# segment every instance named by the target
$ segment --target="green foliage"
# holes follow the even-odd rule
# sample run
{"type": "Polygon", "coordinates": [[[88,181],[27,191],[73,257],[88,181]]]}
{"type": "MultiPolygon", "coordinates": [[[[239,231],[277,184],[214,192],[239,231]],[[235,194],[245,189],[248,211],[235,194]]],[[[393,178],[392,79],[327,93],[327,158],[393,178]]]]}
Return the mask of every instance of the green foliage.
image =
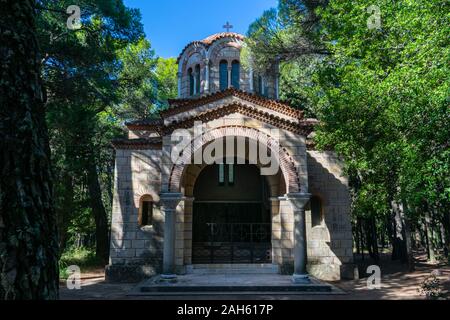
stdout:
{"type": "Polygon", "coordinates": [[[39,1],[37,23],[39,40],[42,54],[43,76],[47,99],[47,121],[50,133],[57,213],[61,248],[73,245],[74,236],[80,234],[91,236],[98,230],[93,213],[100,214],[106,219],[111,210],[113,185],[114,151],[111,146],[111,140],[127,135],[122,124],[127,120],[153,117],[157,111],[165,106],[167,99],[176,95],[176,60],[157,59],[149,41],[144,38],[140,14],[137,10],[127,8],[121,0],[86,0],[75,3],[81,8],[82,26],[80,30],[69,30],[66,24],[67,20],[66,9],[72,1],[39,1]],[[89,178],[97,174],[101,192],[101,206],[95,204],[94,188],[89,178]]]}
{"type": "Polygon", "coordinates": [[[171,58],[165,59],[160,57],[157,61],[155,75],[157,83],[157,106],[158,110],[165,110],[168,106],[168,100],[176,98],[178,93],[177,91],[178,81],[177,72],[178,74],[178,67],[177,62],[175,58],[171,58]]]}
{"type": "Polygon", "coordinates": [[[375,211],[384,210],[393,197],[407,201],[411,206],[418,206],[425,201],[434,206],[442,206],[450,200],[447,189],[450,184],[448,173],[449,156],[448,150],[450,115],[448,107],[449,77],[447,59],[450,52],[445,44],[447,24],[445,4],[431,1],[418,1],[399,4],[388,1],[378,2],[382,15],[382,30],[369,30],[367,26],[368,13],[364,10],[371,5],[371,1],[361,1],[356,4],[342,1],[331,1],[325,10],[320,10],[323,37],[327,40],[329,51],[333,53],[318,72],[316,83],[324,94],[317,101],[317,111],[322,123],[318,131],[318,141],[322,147],[333,145],[339,153],[344,156],[351,171],[357,172],[363,184],[358,197],[375,211]],[[379,198],[385,201],[376,201],[373,196],[379,198]]]}
{"type": "Polygon", "coordinates": [[[78,266],[82,272],[87,270],[94,269],[99,267],[103,267],[102,261],[97,258],[95,254],[95,249],[87,248],[81,247],[83,248],[71,248],[65,251],[61,257],[59,263],[60,275],[60,279],[66,279],[69,275],[67,268],[70,266],[78,266]]]}
{"type": "Polygon", "coordinates": [[[436,229],[442,224],[445,229],[443,240],[449,249],[450,237],[450,154],[449,63],[450,50],[448,43],[450,2],[422,0],[395,2],[384,0],[374,2],[369,0],[355,1],[330,0],[323,1],[279,0],[279,8],[268,11],[249,28],[247,60],[265,68],[275,61],[281,61],[281,97],[306,110],[308,115],[314,115],[321,121],[316,130],[316,143],[319,148],[336,150],[344,159],[352,188],[354,218],[376,218],[379,226],[391,216],[393,202],[403,204],[408,218],[416,224],[422,224],[425,211],[429,213],[436,229]],[[372,16],[367,9],[374,4],[380,8],[381,28],[369,28],[368,22],[372,16]]]}
{"type": "Polygon", "coordinates": [[[275,64],[280,63],[280,98],[288,102],[295,107],[305,110],[308,116],[314,116],[312,95],[314,96],[312,85],[312,76],[323,56],[327,51],[317,37],[317,19],[314,9],[323,5],[323,1],[280,0],[278,7],[267,11],[250,26],[242,58],[244,64],[247,68],[251,66],[256,72],[264,72],[275,64]]]}

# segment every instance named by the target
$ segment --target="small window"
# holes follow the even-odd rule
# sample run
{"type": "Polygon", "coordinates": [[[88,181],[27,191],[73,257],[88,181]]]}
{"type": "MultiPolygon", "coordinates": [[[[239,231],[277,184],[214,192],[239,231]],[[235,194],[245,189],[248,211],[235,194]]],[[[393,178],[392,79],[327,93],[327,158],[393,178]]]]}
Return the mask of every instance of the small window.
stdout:
{"type": "Polygon", "coordinates": [[[322,225],[323,214],[322,213],[322,203],[321,199],[317,196],[313,196],[310,201],[311,215],[311,219],[312,227],[314,227],[322,225]]]}
{"type": "Polygon", "coordinates": [[[239,61],[233,61],[232,66],[232,77],[231,75],[232,81],[232,86],[237,89],[241,88],[240,87],[240,65],[239,61]]]}
{"type": "Polygon", "coordinates": [[[141,199],[140,204],[139,221],[139,225],[143,227],[145,226],[149,226],[153,225],[153,201],[151,196],[143,196],[141,199]]]}
{"type": "Polygon", "coordinates": [[[222,60],[220,63],[219,73],[220,81],[220,90],[222,91],[228,88],[228,63],[226,60],[222,60]]]}

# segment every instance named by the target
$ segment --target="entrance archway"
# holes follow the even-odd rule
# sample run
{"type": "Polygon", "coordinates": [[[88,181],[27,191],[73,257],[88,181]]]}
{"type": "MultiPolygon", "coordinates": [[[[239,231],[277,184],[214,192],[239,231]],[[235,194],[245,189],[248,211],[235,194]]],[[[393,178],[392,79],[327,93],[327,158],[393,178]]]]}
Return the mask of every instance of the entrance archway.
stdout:
{"type": "MultiPolygon", "coordinates": [[[[199,153],[203,152],[204,148],[216,138],[233,136],[246,138],[246,157],[234,163],[242,163],[243,159],[249,165],[248,143],[252,140],[257,142],[262,133],[252,128],[224,127],[225,128],[214,129],[204,134],[200,139],[200,144],[194,143],[195,148],[189,153],[183,153],[186,159],[182,158],[173,166],[169,176],[169,190],[181,192],[184,196],[183,207],[183,215],[178,218],[176,247],[177,251],[177,262],[179,266],[185,265],[202,264],[220,263],[216,251],[213,258],[206,260],[198,259],[197,253],[193,260],[194,242],[201,242],[194,233],[201,232],[201,228],[193,228],[194,216],[194,205],[196,211],[203,209],[197,209],[201,199],[196,199],[195,192],[197,181],[203,171],[210,167],[206,164],[193,164],[192,160],[199,153]]],[[[265,205],[269,204],[269,214],[264,217],[269,217],[269,226],[263,227],[271,232],[268,244],[265,249],[261,249],[265,260],[274,263],[280,263],[282,260],[280,248],[280,243],[282,234],[279,197],[299,189],[297,172],[290,157],[282,147],[279,151],[279,169],[277,173],[269,176],[258,174],[260,179],[259,185],[264,184],[266,192],[262,194],[260,202],[265,205]]],[[[234,253],[232,260],[229,253],[222,258],[223,264],[231,263],[261,263],[261,258],[247,259],[247,262],[237,259],[234,253]]],[[[203,200],[204,201],[215,201],[219,203],[230,202],[226,197],[226,192],[222,192],[220,198],[203,200]]],[[[251,166],[255,170],[260,170],[265,166],[259,162],[251,166]]],[[[254,233],[260,236],[267,232],[256,228],[254,233]]],[[[238,210],[245,217],[244,203],[238,210]]],[[[265,223],[260,220],[254,219],[254,223],[265,223]]],[[[253,233],[253,229],[246,232],[244,228],[243,233],[253,233]]],[[[237,210],[230,205],[227,210],[237,210]]],[[[269,146],[276,142],[269,139],[269,146]]],[[[211,257],[211,248],[206,248],[209,252],[211,257]]],[[[213,228],[211,232],[215,233],[218,231],[213,228]]],[[[217,173],[217,169],[209,169],[217,173]]],[[[233,233],[238,230],[235,226],[233,233]]],[[[224,226],[225,230],[231,226],[224,226]]],[[[207,192],[212,192],[210,187],[207,192]]],[[[209,224],[213,222],[203,221],[209,224]]],[[[214,240],[208,242],[218,242],[214,240]]]]}
{"type": "Polygon", "coordinates": [[[242,164],[217,164],[204,167],[198,176],[193,189],[194,200],[193,207],[192,238],[192,264],[241,264],[272,263],[271,246],[272,236],[271,219],[270,189],[265,177],[260,175],[260,170],[256,165],[242,164]]]}

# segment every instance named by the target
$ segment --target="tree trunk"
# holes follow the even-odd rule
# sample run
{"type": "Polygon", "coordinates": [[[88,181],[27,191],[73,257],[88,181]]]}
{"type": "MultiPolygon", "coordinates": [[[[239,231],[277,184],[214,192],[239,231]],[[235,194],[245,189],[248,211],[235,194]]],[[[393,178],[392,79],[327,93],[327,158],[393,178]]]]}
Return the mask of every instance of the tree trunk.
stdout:
{"type": "Polygon", "coordinates": [[[356,227],[355,225],[353,229],[354,231],[354,236],[356,248],[356,251],[357,255],[360,255],[361,252],[360,247],[360,238],[359,234],[358,223],[356,223],[356,227]]]}
{"type": "Polygon", "coordinates": [[[360,218],[358,219],[359,231],[361,243],[360,245],[361,249],[361,258],[363,262],[365,258],[364,250],[365,250],[364,240],[364,236],[362,222],[360,218]]]}
{"type": "Polygon", "coordinates": [[[57,211],[59,238],[60,253],[62,254],[66,246],[67,241],[68,229],[70,222],[72,218],[72,213],[74,209],[74,197],[73,178],[68,172],[64,172],[62,177],[63,185],[62,197],[63,199],[60,205],[61,207],[57,211]]]}
{"type": "Polygon", "coordinates": [[[91,156],[89,161],[87,163],[88,187],[90,202],[94,217],[96,226],[96,256],[100,259],[105,263],[107,263],[109,256],[109,247],[108,224],[108,220],[105,208],[102,199],[102,195],[100,186],[98,176],[95,160],[91,156]]]}
{"type": "Polygon", "coordinates": [[[58,258],[58,244],[55,211],[54,212],[49,142],[45,119],[44,96],[40,74],[40,63],[33,6],[35,1],[25,1],[7,0],[0,2],[0,104],[1,108],[0,127],[0,147],[1,151],[0,164],[1,175],[0,184],[0,300],[47,299],[57,299],[59,281],[58,258]]]}
{"type": "Polygon", "coordinates": [[[444,212],[442,219],[442,224],[444,235],[443,234],[444,240],[444,253],[445,257],[449,258],[450,248],[450,213],[448,212],[444,212]]]}
{"type": "Polygon", "coordinates": [[[410,233],[409,222],[405,219],[404,208],[403,204],[392,200],[391,206],[393,213],[395,225],[394,232],[394,245],[396,246],[395,251],[395,258],[394,256],[394,248],[393,251],[393,259],[396,258],[400,260],[403,263],[408,264],[409,269],[413,270],[414,266],[411,247],[411,237],[410,233]]]}
{"type": "Polygon", "coordinates": [[[369,222],[370,224],[371,233],[372,241],[371,240],[373,256],[372,258],[377,262],[379,261],[378,239],[376,224],[375,218],[372,217],[369,222]]]}
{"type": "Polygon", "coordinates": [[[436,263],[436,254],[435,250],[433,237],[431,223],[431,218],[430,213],[426,209],[425,216],[425,225],[424,223],[426,233],[427,241],[427,248],[429,261],[432,263],[436,263]]]}

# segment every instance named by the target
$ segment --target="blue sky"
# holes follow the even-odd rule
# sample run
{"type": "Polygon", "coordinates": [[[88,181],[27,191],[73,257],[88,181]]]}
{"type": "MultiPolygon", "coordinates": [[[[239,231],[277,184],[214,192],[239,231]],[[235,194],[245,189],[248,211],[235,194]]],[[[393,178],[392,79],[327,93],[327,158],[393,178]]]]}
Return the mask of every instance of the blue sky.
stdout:
{"type": "Polygon", "coordinates": [[[163,57],[177,57],[183,48],[191,41],[203,39],[212,34],[225,31],[222,27],[228,20],[234,27],[232,31],[244,34],[248,31],[248,26],[266,10],[277,5],[278,0],[123,0],[128,7],[139,8],[142,15],[142,20],[147,38],[151,41],[152,46],[155,50],[157,55],[163,57]]]}

